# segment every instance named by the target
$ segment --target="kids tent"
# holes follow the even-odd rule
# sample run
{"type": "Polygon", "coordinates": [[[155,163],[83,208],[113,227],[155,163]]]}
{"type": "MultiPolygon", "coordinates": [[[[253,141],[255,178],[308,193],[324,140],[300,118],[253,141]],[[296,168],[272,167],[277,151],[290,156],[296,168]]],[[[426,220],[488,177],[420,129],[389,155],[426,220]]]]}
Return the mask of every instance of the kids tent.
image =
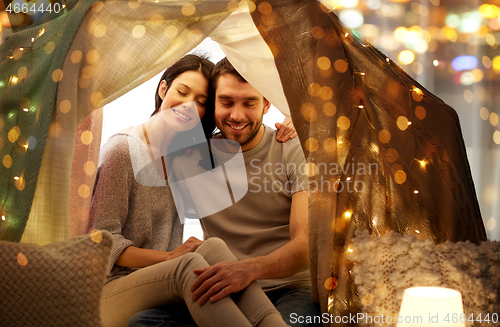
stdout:
{"type": "Polygon", "coordinates": [[[46,244],[87,232],[88,212],[99,153],[103,106],[162,71],[193,48],[209,35],[220,44],[231,62],[249,82],[294,122],[307,161],[306,172],[309,177],[309,242],[313,297],[321,303],[322,311],[338,316],[359,312],[361,305],[351,275],[352,264],[346,256],[355,231],[367,229],[372,235],[382,235],[388,230],[430,239],[435,243],[469,240],[476,243],[486,239],[457,115],[453,109],[429,92],[355,32],[344,29],[332,11],[315,0],[235,1],[103,1],[68,1],[62,11],[48,15],[31,27],[14,35],[0,46],[0,215],[0,236],[4,240],[46,244]]]}

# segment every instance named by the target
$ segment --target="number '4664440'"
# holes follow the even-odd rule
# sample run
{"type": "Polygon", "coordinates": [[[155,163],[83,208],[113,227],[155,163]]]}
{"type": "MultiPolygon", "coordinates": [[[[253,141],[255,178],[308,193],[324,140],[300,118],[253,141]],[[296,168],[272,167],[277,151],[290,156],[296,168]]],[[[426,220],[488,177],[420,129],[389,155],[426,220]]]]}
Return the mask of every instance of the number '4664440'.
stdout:
{"type": "Polygon", "coordinates": [[[63,7],[58,3],[53,3],[55,4],[49,3],[47,4],[43,2],[39,4],[35,3],[30,4],[28,3],[22,3],[15,2],[17,3],[11,3],[6,7],[6,12],[11,13],[17,14],[18,13],[33,14],[49,12],[50,13],[54,12],[55,13],[59,13],[63,7]]]}

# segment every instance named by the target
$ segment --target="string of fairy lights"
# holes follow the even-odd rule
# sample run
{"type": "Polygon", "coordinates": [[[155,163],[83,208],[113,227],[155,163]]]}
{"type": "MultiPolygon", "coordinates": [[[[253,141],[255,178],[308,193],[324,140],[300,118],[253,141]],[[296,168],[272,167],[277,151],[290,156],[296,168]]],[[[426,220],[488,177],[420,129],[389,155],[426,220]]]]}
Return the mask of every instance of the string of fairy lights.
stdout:
{"type": "MultiPolygon", "coordinates": [[[[500,5],[494,1],[485,0],[478,2],[467,1],[453,2],[446,0],[415,1],[409,0],[319,0],[334,10],[344,24],[359,31],[373,45],[390,56],[403,69],[410,75],[453,106],[457,111],[462,121],[474,123],[463,125],[467,149],[472,149],[468,156],[477,151],[475,144],[479,142],[497,154],[500,144],[500,115],[496,100],[500,92],[497,82],[500,74],[500,55],[498,51],[500,40],[500,5]]],[[[472,162],[471,168],[475,176],[480,179],[476,185],[479,199],[484,216],[487,230],[494,234],[498,227],[498,182],[483,175],[497,176],[494,161],[486,171],[483,164],[472,162]]],[[[417,107],[419,114],[426,114],[423,110],[417,107]]]]}
{"type": "MultiPolygon", "coordinates": [[[[397,75],[399,84],[404,85],[403,92],[408,92],[408,107],[412,109],[408,117],[404,115],[398,116],[395,122],[398,129],[402,131],[406,130],[411,126],[414,119],[423,120],[426,116],[426,109],[420,104],[424,98],[424,92],[418,87],[414,85],[408,85],[407,81],[402,78],[402,75],[397,75]]],[[[349,44],[353,42],[351,38],[355,38],[364,47],[375,53],[379,53],[372,45],[364,40],[360,34],[345,32],[343,36],[349,44]]],[[[407,180],[407,174],[403,166],[398,165],[399,168],[393,171],[393,177],[396,184],[404,184],[407,180]]],[[[413,163],[417,163],[420,169],[425,170],[429,160],[426,158],[417,158],[415,153],[413,158],[406,169],[411,172],[413,163]]],[[[388,145],[392,137],[391,132],[386,129],[382,129],[377,136],[379,140],[383,145],[388,145]]],[[[326,279],[323,285],[327,289],[332,291],[338,286],[339,282],[333,272],[332,276],[326,279]]],[[[337,119],[337,126],[340,130],[344,131],[349,129],[350,123],[349,118],[340,115],[337,119]]],[[[329,96],[321,96],[321,87],[314,82],[309,88],[309,93],[313,96],[320,96],[325,100],[330,100],[329,96]]],[[[388,148],[386,158],[392,164],[397,164],[398,158],[398,153],[394,148],[388,148]]],[[[331,65],[330,60],[325,57],[320,57],[317,61],[317,65],[320,70],[329,70],[331,65]]],[[[338,72],[342,73],[347,71],[348,59],[339,59],[334,66],[338,72]]],[[[357,67],[351,67],[353,83],[353,92],[356,85],[356,75],[364,80],[366,73],[357,69],[357,67]]],[[[302,110],[302,114],[306,121],[311,122],[316,120],[317,114],[311,112],[314,108],[307,108],[306,110],[302,110]]],[[[310,177],[315,176],[319,170],[315,163],[309,162],[306,167],[305,172],[310,177]]],[[[353,215],[353,211],[348,209],[341,213],[343,227],[347,226],[353,215]]],[[[306,149],[313,153],[317,150],[317,141],[314,142],[309,139],[305,142],[306,149]]],[[[389,65],[393,65],[391,59],[381,54],[379,59],[382,64],[389,65]]],[[[337,144],[338,148],[347,146],[342,137],[338,135],[337,144]]],[[[330,295],[328,299],[328,310],[331,310],[334,300],[334,295],[330,295]]],[[[362,103],[353,103],[354,108],[363,110],[366,106],[362,103]]],[[[414,187],[410,187],[410,192],[414,195],[419,195],[419,190],[414,187]]],[[[350,246],[345,246],[346,256],[353,252],[350,246]]],[[[420,230],[416,229],[412,231],[407,230],[408,233],[421,234],[420,230]]],[[[331,116],[337,111],[328,112],[324,109],[326,116],[331,116]]],[[[354,177],[348,176],[343,177],[349,182],[354,177]]],[[[336,271],[336,267],[332,267],[332,272],[336,271]]],[[[336,181],[340,183],[340,176],[336,181]]],[[[417,150],[415,145],[414,152],[417,150]]],[[[320,27],[316,27],[312,29],[317,29],[320,27]]]]}
{"type": "MultiPolygon", "coordinates": [[[[384,2],[380,0],[320,0],[329,8],[334,10],[347,27],[360,31],[369,42],[394,58],[402,68],[417,79],[422,78],[433,68],[433,79],[453,81],[448,87],[456,86],[455,90],[463,93],[463,99],[468,103],[486,101],[487,93],[481,82],[495,82],[500,74],[500,56],[496,51],[500,42],[500,5],[491,3],[449,3],[444,0],[417,1],[405,0],[393,0],[384,2]]],[[[478,112],[482,120],[492,125],[492,141],[500,146],[500,118],[493,107],[493,103],[485,103],[478,112]]]]}
{"type": "MultiPolygon", "coordinates": [[[[17,100],[12,99],[8,105],[15,109],[7,116],[8,127],[6,131],[8,135],[1,137],[9,140],[13,145],[8,149],[3,149],[1,169],[6,169],[9,176],[3,181],[7,180],[6,195],[0,198],[0,235],[10,227],[21,227],[20,223],[26,220],[25,214],[15,214],[15,209],[22,210],[22,205],[14,207],[12,203],[24,197],[17,197],[13,194],[17,191],[23,191],[26,185],[32,185],[29,178],[25,181],[25,156],[18,153],[22,147],[25,154],[32,145],[36,146],[36,139],[32,136],[26,140],[24,136],[31,132],[23,129],[19,120],[24,116],[17,114],[19,107],[12,104],[17,100]]],[[[46,54],[52,53],[56,47],[54,38],[63,36],[57,30],[54,34],[54,28],[47,32],[42,26],[31,39],[31,44],[23,47],[16,43],[16,48],[8,50],[6,54],[0,58],[0,64],[8,68],[3,71],[11,75],[4,77],[0,75],[0,88],[18,87],[14,92],[22,94],[22,83],[31,68],[32,62],[28,62],[22,67],[17,67],[29,55],[43,48],[46,54]],[[13,61],[15,66],[5,64],[5,60],[13,61]],[[46,38],[49,31],[52,38],[46,38]],[[44,41],[38,40],[43,36],[44,41]]],[[[32,97],[34,93],[30,91],[30,99],[26,97],[18,100],[21,105],[21,110],[27,113],[33,112],[39,115],[40,111],[36,109],[39,104],[32,97]]],[[[78,6],[78,0],[62,4],[62,11],[49,17],[44,16],[46,22],[47,18],[51,19],[66,14],[69,9],[78,6]]],[[[181,12],[185,16],[193,15],[196,9],[192,3],[183,4],[181,12]]],[[[56,83],[62,80],[62,69],[57,69],[52,72],[52,76],[46,76],[48,83],[51,79],[56,83]]],[[[248,0],[244,0],[239,3],[235,1],[228,2],[228,10],[233,11],[237,8],[252,3],[248,0]]],[[[142,37],[146,31],[143,25],[136,25],[131,34],[136,38],[142,37]]],[[[92,66],[83,68],[82,74],[83,80],[88,82],[93,73],[92,66]]],[[[99,25],[93,31],[94,37],[101,37],[105,32],[106,25],[99,25]]],[[[164,20],[162,15],[155,14],[150,20],[154,26],[161,24],[164,20]]],[[[82,185],[78,190],[80,196],[87,197],[90,192],[88,185],[82,185]]],[[[103,1],[92,2],[92,12],[99,12],[104,5],[103,1]]],[[[95,105],[102,100],[102,95],[99,91],[91,96],[91,103],[95,105]]],[[[70,56],[73,63],[81,61],[81,51],[76,51],[70,56]]],[[[128,6],[134,10],[140,5],[141,1],[128,1],[128,6]]],[[[96,51],[90,51],[86,58],[89,63],[94,60],[96,51]]],[[[63,113],[68,109],[68,101],[63,101],[60,108],[63,113]]],[[[165,30],[165,34],[177,34],[177,30],[173,31],[170,25],[165,30]]],[[[83,139],[90,133],[90,139],[92,134],[88,131],[82,134],[82,143],[89,145],[83,139]]],[[[53,126],[55,135],[60,125],[54,124],[49,129],[49,135],[53,126]]],[[[63,19],[57,23],[62,27],[68,16],[63,19]]],[[[89,85],[83,86],[80,78],[79,83],[80,88],[85,88],[89,85]]],[[[120,53],[117,57],[120,61],[120,53]]],[[[37,95],[41,95],[36,90],[37,95]]],[[[14,93],[10,93],[11,98],[14,93]]]]}
{"type": "MultiPolygon", "coordinates": [[[[17,86],[17,97],[19,100],[18,104],[6,115],[12,126],[7,134],[7,138],[10,143],[14,145],[10,149],[2,158],[2,164],[8,170],[9,174],[8,180],[14,181],[14,185],[10,182],[7,185],[7,191],[5,196],[0,199],[0,235],[13,224],[19,221],[18,217],[14,217],[8,213],[13,210],[10,210],[9,205],[8,196],[11,192],[11,188],[15,186],[18,191],[23,191],[26,185],[26,181],[24,177],[24,171],[14,171],[13,166],[17,167],[22,166],[22,162],[28,149],[34,149],[38,143],[34,136],[24,137],[20,136],[30,134],[30,131],[23,131],[19,128],[21,121],[26,118],[25,115],[30,114],[33,116],[29,119],[36,117],[38,107],[38,103],[34,103],[27,97],[22,97],[22,87],[25,79],[33,66],[33,53],[43,48],[47,54],[52,53],[55,47],[54,40],[62,36],[57,30],[51,38],[44,40],[43,44],[34,45],[46,32],[45,27],[41,27],[37,32],[30,40],[30,44],[26,46],[17,46],[7,51],[0,59],[0,65],[5,64],[4,61],[18,61],[17,66],[22,66],[11,75],[7,77],[0,77],[0,89],[17,86]],[[47,44],[51,44],[49,51],[47,44]],[[25,58],[22,63],[20,58],[25,58]]],[[[66,5],[63,3],[61,15],[67,14],[66,5]]]]}
{"type": "MultiPolygon", "coordinates": [[[[421,19],[430,16],[441,5],[440,0],[433,0],[428,3],[411,3],[406,0],[399,0],[386,3],[379,0],[321,0],[324,4],[336,11],[343,23],[352,28],[358,29],[371,44],[388,51],[394,51],[402,46],[406,49],[400,51],[397,57],[398,63],[404,67],[410,65],[412,73],[419,75],[422,71],[422,64],[416,61],[417,56],[422,53],[435,53],[439,43],[464,43],[474,38],[479,39],[493,49],[498,47],[497,35],[500,30],[500,7],[494,4],[481,4],[469,10],[464,9],[460,12],[447,12],[442,21],[442,27],[430,25],[426,28],[415,25],[410,27],[394,26],[394,33],[384,33],[373,23],[375,18],[415,22],[417,17],[421,19]]],[[[486,55],[480,61],[483,65],[483,70],[479,69],[476,62],[471,57],[459,56],[450,60],[448,72],[458,75],[454,80],[457,84],[468,85],[479,82],[485,78],[495,78],[500,72],[500,54],[491,58],[486,55]],[[481,71],[487,69],[496,74],[488,74],[481,71]]],[[[492,110],[482,107],[479,114],[483,120],[488,121],[494,126],[499,126],[499,116],[492,110]]],[[[0,89],[21,81],[27,72],[26,68],[18,70],[18,76],[13,75],[6,80],[0,80],[0,89]]],[[[0,60],[13,59],[22,56],[22,52],[33,51],[32,45],[11,50],[0,60]]],[[[493,134],[493,139],[496,144],[500,144],[500,131],[496,130],[493,134]]],[[[431,63],[436,67],[445,64],[442,59],[434,59],[431,63]]],[[[19,130],[15,129],[9,132],[12,139],[19,134],[19,130]]],[[[32,43],[45,32],[42,28],[38,34],[32,38],[32,43]]],[[[473,96],[466,90],[463,95],[467,101],[473,96]]],[[[29,107],[21,105],[24,112],[30,112],[29,107]]],[[[14,176],[18,183],[22,182],[21,176],[14,176]]],[[[21,144],[20,147],[28,148],[28,144],[21,144]]],[[[62,8],[67,7],[63,4],[62,8]]]]}
{"type": "MultiPolygon", "coordinates": [[[[460,38],[456,30],[460,30],[460,22],[457,23],[455,16],[449,18],[447,24],[443,29],[427,31],[417,28],[396,27],[393,36],[383,35],[376,35],[373,31],[376,27],[361,23],[359,17],[354,12],[349,11],[351,18],[340,12],[340,17],[345,22],[358,20],[358,26],[350,26],[359,29],[375,43],[390,44],[386,49],[391,50],[395,40],[411,39],[416,42],[403,43],[408,49],[402,50],[397,57],[400,64],[404,66],[414,64],[416,56],[414,52],[436,50],[437,46],[432,37],[437,35],[451,42],[457,42],[460,38]]],[[[485,69],[490,70],[497,75],[487,75],[476,71],[478,63],[468,57],[459,56],[455,58],[455,65],[449,63],[450,68],[460,74],[456,84],[464,85],[479,82],[486,76],[496,77],[500,72],[500,56],[482,58],[482,63],[485,69]]],[[[404,86],[404,92],[408,93],[409,108],[411,108],[410,118],[403,115],[397,117],[395,124],[399,130],[406,131],[416,119],[422,121],[426,116],[426,110],[421,103],[425,95],[419,87],[412,85],[398,75],[399,83],[404,86]]],[[[9,154],[5,155],[2,160],[5,167],[10,168],[16,153],[26,152],[30,146],[31,142],[21,142],[19,137],[23,133],[19,128],[20,114],[32,112],[30,105],[36,108],[38,104],[32,104],[28,101],[20,101],[20,105],[9,114],[9,119],[16,119],[16,124],[8,133],[9,142],[16,144],[17,148],[12,148],[9,154]]],[[[493,49],[499,47],[495,36],[489,32],[500,30],[500,7],[487,4],[479,7],[477,11],[484,19],[488,19],[494,22],[496,18],[499,24],[491,23],[488,30],[478,27],[476,31],[472,32],[466,29],[461,31],[462,35],[474,33],[493,49]]],[[[398,168],[392,172],[395,183],[401,185],[408,180],[407,176],[412,170],[412,165],[416,164],[424,171],[430,160],[426,158],[418,158],[414,155],[406,170],[401,164],[397,164],[398,154],[394,148],[388,148],[386,157],[389,162],[398,168]]],[[[49,40],[39,47],[34,49],[34,42],[46,32],[43,27],[31,40],[30,46],[11,49],[0,61],[0,65],[3,60],[16,60],[22,57],[25,52],[31,53],[47,45],[49,40]]],[[[33,61],[29,61],[28,65],[19,68],[16,75],[9,76],[7,80],[0,80],[0,89],[21,83],[28,73],[28,69],[33,61]]],[[[338,279],[333,276],[325,280],[324,287],[331,292],[328,298],[328,311],[332,308],[334,300],[333,290],[338,286],[338,279]]],[[[1,217],[0,234],[4,228],[3,222],[12,222],[16,220],[6,214],[6,199],[1,199],[0,212],[1,217]]],[[[18,190],[23,189],[25,183],[22,174],[11,171],[11,179],[18,190]]],[[[378,135],[378,139],[382,145],[388,145],[392,137],[389,130],[383,128],[378,135]]],[[[424,16],[429,16],[429,9],[422,5],[411,5],[413,14],[424,16]]],[[[306,121],[311,122],[317,118],[314,108],[307,108],[301,111],[306,121]]],[[[337,127],[341,130],[347,130],[350,125],[349,118],[340,115],[337,119],[337,127]]],[[[345,32],[344,39],[355,38],[361,41],[362,46],[375,50],[371,44],[361,39],[354,33],[345,32]]],[[[332,66],[328,58],[322,56],[318,61],[319,70],[328,70],[332,66]]],[[[339,5],[339,0],[334,0],[334,9],[350,8],[352,2],[358,4],[357,0],[345,1],[339,5]]],[[[379,0],[365,0],[364,5],[372,11],[385,5],[378,6],[379,0]]],[[[334,67],[340,72],[347,70],[348,62],[335,62],[334,67]]],[[[494,127],[498,124],[498,118],[495,123],[494,113],[485,114],[481,108],[481,118],[486,115],[494,127]]],[[[347,223],[352,219],[353,211],[346,210],[340,215],[347,223]]],[[[353,70],[353,88],[356,84],[355,79],[357,74],[364,80],[366,73],[362,71],[353,70]]],[[[308,163],[309,178],[313,176],[318,169],[313,163],[308,163]]],[[[311,86],[313,96],[321,96],[321,86],[311,86]]],[[[390,58],[385,56],[379,58],[384,65],[394,65],[390,58]]],[[[418,75],[424,69],[419,65],[411,65],[414,74],[418,75]]],[[[495,131],[492,138],[496,144],[500,144],[500,131],[495,131]]],[[[417,187],[408,187],[412,195],[419,196],[420,192],[417,187]]],[[[392,9],[393,15],[396,10],[386,7],[380,11],[387,17],[392,9]]],[[[431,63],[435,66],[442,65],[442,60],[433,59],[431,63]]],[[[317,147],[317,140],[308,140],[306,147],[313,145],[317,147]]],[[[354,103],[355,108],[364,110],[364,103],[354,103]]],[[[347,245],[344,250],[346,255],[354,251],[347,245]]],[[[338,147],[343,146],[341,137],[336,141],[338,147]]],[[[437,7],[440,0],[432,0],[431,4],[437,7]]],[[[410,233],[420,234],[421,230],[406,231],[410,233]]],[[[335,110],[331,110],[326,116],[331,116],[335,115],[335,110]]],[[[476,18],[465,18],[466,22],[470,23],[476,18]]],[[[344,176],[349,181],[351,176],[344,176]]],[[[54,82],[59,78],[53,76],[54,82]]],[[[62,36],[56,33],[54,37],[62,36]]],[[[332,272],[337,269],[332,266],[332,272]]],[[[10,182],[8,188],[13,187],[10,182]]]]}

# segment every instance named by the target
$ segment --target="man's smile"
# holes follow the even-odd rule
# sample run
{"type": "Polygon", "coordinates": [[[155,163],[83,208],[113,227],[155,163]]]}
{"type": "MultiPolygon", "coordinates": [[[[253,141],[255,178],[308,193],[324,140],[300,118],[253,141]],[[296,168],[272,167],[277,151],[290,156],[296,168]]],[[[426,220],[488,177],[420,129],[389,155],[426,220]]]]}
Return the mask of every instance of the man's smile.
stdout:
{"type": "Polygon", "coordinates": [[[238,125],[227,123],[228,126],[236,132],[240,132],[246,128],[249,124],[242,124],[244,125],[238,124],[238,125]]]}

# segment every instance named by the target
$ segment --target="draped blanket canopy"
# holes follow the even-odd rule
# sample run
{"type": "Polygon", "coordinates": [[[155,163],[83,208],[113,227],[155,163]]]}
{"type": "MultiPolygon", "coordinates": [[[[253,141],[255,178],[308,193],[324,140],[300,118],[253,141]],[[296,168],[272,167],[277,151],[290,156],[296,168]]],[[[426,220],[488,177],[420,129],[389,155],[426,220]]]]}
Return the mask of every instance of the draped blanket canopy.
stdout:
{"type": "Polygon", "coordinates": [[[360,311],[360,303],[350,275],[351,263],[346,257],[355,230],[368,229],[372,235],[381,235],[388,229],[436,242],[470,240],[476,243],[486,239],[456,112],[416,82],[385,56],[352,31],[343,28],[335,14],[315,0],[240,1],[105,1],[83,0],[67,3],[65,11],[13,36],[0,46],[0,157],[0,235],[3,240],[49,243],[86,232],[88,224],[88,210],[99,154],[103,106],[165,69],[208,36],[220,43],[227,56],[242,75],[294,122],[306,157],[309,180],[309,241],[313,296],[321,302],[322,311],[337,315],[360,311]]]}

